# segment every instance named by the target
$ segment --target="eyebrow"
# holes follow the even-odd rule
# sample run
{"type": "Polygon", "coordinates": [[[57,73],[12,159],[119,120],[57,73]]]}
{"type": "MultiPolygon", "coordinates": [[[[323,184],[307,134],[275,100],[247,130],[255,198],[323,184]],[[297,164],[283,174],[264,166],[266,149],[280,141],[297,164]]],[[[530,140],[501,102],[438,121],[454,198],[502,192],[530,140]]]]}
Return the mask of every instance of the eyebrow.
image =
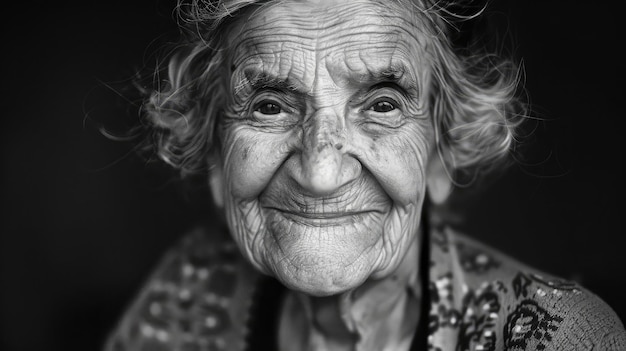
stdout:
{"type": "Polygon", "coordinates": [[[288,78],[286,79],[282,79],[270,74],[252,69],[244,71],[245,80],[246,84],[250,86],[253,90],[262,89],[271,89],[287,91],[292,91],[297,92],[301,90],[299,87],[301,85],[288,78]]]}
{"type": "MultiPolygon", "coordinates": [[[[408,75],[405,65],[399,65],[377,70],[368,70],[366,73],[346,74],[347,80],[357,85],[368,84],[366,85],[375,86],[382,83],[393,83],[404,90],[407,93],[417,93],[418,89],[417,82],[408,75]]],[[[301,83],[288,78],[283,79],[269,73],[256,70],[257,69],[248,69],[244,71],[244,83],[253,90],[267,89],[274,90],[287,91],[302,94],[307,94],[301,83]]]]}
{"type": "Polygon", "coordinates": [[[368,72],[364,74],[359,74],[349,79],[351,79],[360,84],[365,83],[372,85],[376,85],[382,83],[393,83],[404,89],[408,92],[418,92],[418,87],[417,82],[409,75],[406,74],[407,70],[403,64],[398,66],[394,66],[378,70],[368,70],[368,72]]]}

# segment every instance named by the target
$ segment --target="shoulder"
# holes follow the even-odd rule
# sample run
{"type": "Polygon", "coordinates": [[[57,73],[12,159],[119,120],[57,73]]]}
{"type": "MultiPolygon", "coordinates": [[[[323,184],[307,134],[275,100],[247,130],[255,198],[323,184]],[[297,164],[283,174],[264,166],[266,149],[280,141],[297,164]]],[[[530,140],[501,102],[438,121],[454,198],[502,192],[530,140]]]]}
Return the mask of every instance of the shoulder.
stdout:
{"type": "Polygon", "coordinates": [[[219,233],[209,233],[199,228],[185,236],[177,245],[164,255],[135,298],[126,310],[116,327],[110,335],[105,346],[105,351],[144,350],[181,350],[202,345],[209,348],[218,347],[226,343],[230,345],[241,343],[253,286],[256,276],[241,258],[235,245],[219,233]]]}
{"type": "Polygon", "coordinates": [[[485,350],[626,350],[626,333],[621,322],[613,310],[596,295],[574,282],[555,277],[527,266],[496,250],[449,228],[445,228],[433,234],[433,259],[438,260],[448,260],[449,279],[458,287],[457,295],[460,325],[459,343],[466,346],[477,345],[481,340],[485,350]],[[479,332],[488,332],[489,338],[481,337],[479,332]]]}

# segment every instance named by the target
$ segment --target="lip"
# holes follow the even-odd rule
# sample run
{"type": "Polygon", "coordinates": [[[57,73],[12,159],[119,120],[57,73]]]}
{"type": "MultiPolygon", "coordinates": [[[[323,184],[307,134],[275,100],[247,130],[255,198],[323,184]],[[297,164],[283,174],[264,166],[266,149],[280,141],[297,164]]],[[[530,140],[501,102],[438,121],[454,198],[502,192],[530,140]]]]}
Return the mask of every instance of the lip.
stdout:
{"type": "Polygon", "coordinates": [[[269,209],[294,222],[315,225],[339,225],[353,223],[361,221],[365,216],[380,212],[378,211],[370,210],[339,212],[307,212],[293,211],[276,208],[269,208],[269,209]]]}

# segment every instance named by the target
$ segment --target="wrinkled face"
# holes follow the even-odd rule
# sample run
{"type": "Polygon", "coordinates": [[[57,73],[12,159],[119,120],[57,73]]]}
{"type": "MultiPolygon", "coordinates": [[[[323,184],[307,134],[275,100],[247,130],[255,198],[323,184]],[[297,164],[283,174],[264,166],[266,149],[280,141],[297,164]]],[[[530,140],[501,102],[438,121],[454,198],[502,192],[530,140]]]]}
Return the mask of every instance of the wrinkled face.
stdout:
{"type": "Polygon", "coordinates": [[[423,39],[418,23],[406,11],[371,1],[348,1],[337,3],[286,1],[279,4],[260,8],[233,31],[231,54],[230,100],[220,123],[221,167],[212,173],[214,184],[220,184],[230,231],[246,257],[260,270],[274,276],[291,288],[315,295],[330,295],[357,287],[369,278],[382,278],[393,272],[416,237],[425,190],[425,169],[432,141],[432,122],[423,105],[428,76],[423,39]]]}

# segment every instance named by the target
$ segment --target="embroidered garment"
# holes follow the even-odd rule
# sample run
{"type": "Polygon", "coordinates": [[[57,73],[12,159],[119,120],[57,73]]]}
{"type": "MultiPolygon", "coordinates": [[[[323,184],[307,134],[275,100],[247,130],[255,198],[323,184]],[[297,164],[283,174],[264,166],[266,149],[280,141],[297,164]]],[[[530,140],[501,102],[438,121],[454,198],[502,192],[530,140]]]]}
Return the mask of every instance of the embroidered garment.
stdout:
{"type": "MultiPolygon", "coordinates": [[[[626,333],[622,324],[613,311],[598,297],[572,282],[556,279],[529,268],[447,227],[440,226],[431,232],[428,242],[430,265],[424,287],[423,317],[413,340],[411,350],[449,351],[480,350],[626,350],[626,333]]],[[[256,273],[244,260],[226,234],[209,233],[199,229],[183,239],[180,246],[167,254],[111,335],[105,347],[106,351],[276,350],[278,318],[286,290],[274,280],[256,273]]]]}

